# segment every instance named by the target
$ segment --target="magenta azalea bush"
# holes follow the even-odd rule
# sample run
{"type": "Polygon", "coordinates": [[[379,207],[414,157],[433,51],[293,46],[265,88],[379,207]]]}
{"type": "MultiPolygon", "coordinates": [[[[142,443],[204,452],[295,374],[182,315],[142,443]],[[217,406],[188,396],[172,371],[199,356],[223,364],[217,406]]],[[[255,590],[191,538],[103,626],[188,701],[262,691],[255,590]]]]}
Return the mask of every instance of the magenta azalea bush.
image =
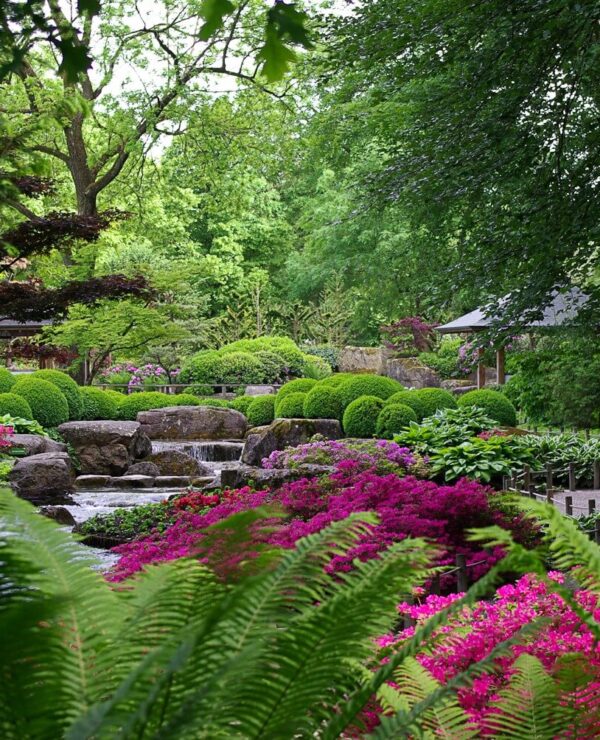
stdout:
{"type": "MultiPolygon", "coordinates": [[[[260,542],[283,548],[293,548],[298,540],[356,512],[373,511],[378,515],[380,523],[372,528],[348,555],[333,557],[329,567],[332,573],[350,570],[354,559],[368,560],[375,557],[391,544],[407,537],[424,537],[437,545],[436,565],[452,565],[458,552],[465,555],[470,568],[470,578],[477,579],[502,557],[502,550],[484,551],[466,539],[467,529],[497,524],[512,530],[516,539],[522,541],[528,536],[528,525],[519,517],[508,515],[495,508],[493,491],[477,483],[464,479],[452,485],[440,485],[411,476],[401,477],[394,474],[382,474],[362,469],[360,461],[345,459],[337,463],[335,472],[323,478],[302,479],[288,484],[277,490],[256,491],[248,487],[224,492],[219,503],[206,512],[183,511],[166,531],[114,548],[122,556],[108,578],[118,582],[151,563],[174,559],[198,553],[205,537],[204,530],[236,513],[265,506],[275,507],[283,512],[283,518],[277,521],[269,532],[260,534],[260,542]]],[[[444,591],[453,588],[455,576],[442,576],[441,586],[444,591]]]]}
{"type": "MultiPolygon", "coordinates": [[[[496,711],[494,704],[514,673],[514,662],[520,654],[527,653],[539,659],[548,672],[557,673],[566,658],[576,653],[583,658],[587,674],[585,695],[600,697],[600,651],[592,633],[575,612],[548,584],[533,574],[527,574],[512,585],[506,585],[498,589],[493,601],[482,601],[471,607],[466,607],[436,631],[429,642],[427,651],[417,656],[417,660],[441,683],[445,684],[477,662],[487,657],[498,644],[515,636],[521,628],[540,618],[546,619],[547,623],[530,637],[512,646],[507,654],[496,659],[488,670],[457,692],[459,702],[477,727],[480,737],[495,736],[490,721],[496,711]]],[[[430,595],[417,605],[399,604],[399,612],[421,623],[463,594],[454,594],[447,596],[430,595]]],[[[583,713],[581,730],[583,734],[565,734],[564,737],[597,737],[600,730],[600,700],[580,707],[583,713]],[[595,728],[595,732],[584,731],[587,714],[588,729],[595,728]]],[[[574,595],[578,604],[600,623],[600,597],[586,590],[577,590],[574,595]]],[[[397,634],[381,636],[378,644],[387,656],[412,636],[416,628],[410,627],[397,634]]],[[[563,583],[563,573],[549,573],[550,579],[563,583]]],[[[577,692],[572,696],[563,697],[565,701],[577,701],[577,692]]]]}
{"type": "Polygon", "coordinates": [[[353,470],[371,470],[379,474],[391,473],[402,474],[409,472],[416,474],[425,472],[425,467],[421,458],[413,453],[408,448],[386,440],[329,440],[308,443],[297,447],[289,447],[282,451],[275,451],[261,461],[265,469],[296,469],[302,465],[311,464],[330,466],[336,466],[347,461],[353,462],[353,470]]]}

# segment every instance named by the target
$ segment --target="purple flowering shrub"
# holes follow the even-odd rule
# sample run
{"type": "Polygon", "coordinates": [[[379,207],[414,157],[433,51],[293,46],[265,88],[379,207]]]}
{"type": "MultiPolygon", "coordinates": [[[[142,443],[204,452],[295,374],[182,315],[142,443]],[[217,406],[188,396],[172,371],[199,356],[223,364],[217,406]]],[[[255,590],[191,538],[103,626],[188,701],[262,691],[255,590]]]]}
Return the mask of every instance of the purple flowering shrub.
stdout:
{"type": "Polygon", "coordinates": [[[295,447],[289,447],[281,451],[275,451],[261,461],[265,469],[296,469],[302,465],[311,464],[329,466],[337,466],[348,461],[354,463],[353,470],[370,470],[378,474],[394,473],[401,476],[408,472],[415,475],[424,475],[426,468],[422,458],[411,452],[408,448],[386,440],[328,440],[313,442],[295,447]]]}
{"type": "Polygon", "coordinates": [[[158,386],[168,384],[172,378],[176,378],[180,371],[179,369],[167,370],[161,366],[150,363],[140,366],[129,363],[123,363],[112,366],[101,373],[102,381],[110,384],[122,386],[127,385],[129,390],[143,389],[147,390],[151,390],[158,386]]]}
{"type": "MultiPolygon", "coordinates": [[[[581,666],[585,673],[585,691],[577,690],[560,697],[562,702],[575,702],[580,710],[578,730],[573,734],[565,729],[565,737],[591,738],[600,735],[600,653],[593,634],[576,613],[547,583],[532,574],[526,574],[514,584],[499,587],[492,601],[481,601],[451,617],[435,631],[426,651],[416,655],[417,659],[440,684],[445,684],[477,662],[483,659],[500,643],[514,636],[522,627],[541,617],[549,620],[540,630],[514,645],[494,661],[486,671],[458,690],[457,695],[459,702],[477,728],[477,737],[496,737],[493,720],[499,711],[494,705],[514,674],[514,661],[525,652],[540,660],[546,670],[555,676],[565,665],[565,661],[578,654],[581,666]]],[[[399,611],[420,624],[462,595],[453,594],[448,596],[430,595],[415,605],[399,604],[399,611]]],[[[577,602],[596,622],[600,622],[600,600],[598,595],[586,590],[577,590],[574,595],[577,602]]],[[[381,636],[377,642],[387,656],[412,636],[416,628],[410,627],[397,634],[381,636]]],[[[550,579],[563,583],[564,574],[550,572],[550,579]]],[[[366,721],[372,727],[374,718],[370,711],[366,721]]]]}
{"type": "MultiPolygon", "coordinates": [[[[500,548],[486,552],[466,539],[467,529],[497,524],[512,530],[516,541],[524,541],[528,535],[528,526],[521,518],[501,511],[493,506],[493,492],[480,484],[466,479],[444,486],[410,476],[403,477],[363,470],[360,461],[344,458],[329,477],[296,480],[276,490],[254,491],[248,487],[223,493],[220,503],[206,513],[182,512],[167,530],[115,548],[122,557],[109,575],[110,580],[121,581],[148,564],[198,554],[205,536],[203,530],[233,514],[268,505],[282,511],[283,515],[266,534],[261,532],[261,541],[282,548],[293,548],[298,540],[356,512],[373,511],[378,515],[379,523],[371,528],[347,555],[334,555],[327,569],[333,573],[351,570],[354,558],[365,560],[376,557],[391,544],[408,537],[424,537],[436,545],[435,562],[438,566],[453,564],[457,554],[465,554],[470,576],[475,581],[503,556],[500,548]]],[[[451,576],[442,576],[441,589],[448,590],[455,584],[451,576]]]]}

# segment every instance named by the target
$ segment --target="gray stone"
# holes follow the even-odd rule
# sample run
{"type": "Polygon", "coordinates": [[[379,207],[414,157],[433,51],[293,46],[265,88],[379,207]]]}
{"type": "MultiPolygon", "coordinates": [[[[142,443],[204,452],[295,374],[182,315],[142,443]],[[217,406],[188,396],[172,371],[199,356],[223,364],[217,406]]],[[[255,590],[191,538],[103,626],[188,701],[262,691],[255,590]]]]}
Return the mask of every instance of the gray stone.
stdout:
{"type": "Polygon", "coordinates": [[[340,372],[348,372],[367,373],[384,374],[386,361],[391,352],[385,347],[361,347],[347,346],[341,351],[339,359],[339,368],[340,372]]]}
{"type": "Polygon", "coordinates": [[[221,471],[221,485],[225,488],[239,488],[245,485],[252,484],[258,487],[276,488],[288,482],[304,478],[309,478],[326,475],[334,472],[335,467],[309,464],[292,469],[266,469],[245,465],[241,465],[236,468],[221,471]]]}
{"type": "Polygon", "coordinates": [[[71,502],[70,495],[73,491],[73,486],[75,475],[71,460],[66,452],[49,452],[29,456],[21,459],[15,464],[8,476],[9,481],[18,495],[38,505],[71,502]]]}
{"type": "Polygon", "coordinates": [[[252,466],[260,466],[263,458],[268,457],[274,450],[282,450],[290,446],[296,446],[307,443],[316,433],[327,439],[338,439],[342,437],[342,430],[339,421],[331,419],[277,419],[270,425],[253,429],[248,433],[241,460],[244,464],[252,466]]]}
{"type": "Polygon", "coordinates": [[[163,440],[209,440],[242,439],[247,429],[246,417],[241,413],[231,409],[203,406],[179,406],[140,412],[137,418],[141,425],[142,430],[150,439],[163,440]]]}
{"type": "Polygon", "coordinates": [[[442,388],[451,392],[457,395],[461,395],[472,390],[478,389],[471,379],[450,379],[442,381],[441,386],[442,388]]]}
{"type": "Polygon", "coordinates": [[[107,475],[79,475],[75,481],[75,488],[78,490],[98,490],[110,487],[111,483],[111,477],[107,475]]]}
{"type": "Polygon", "coordinates": [[[276,393],[275,387],[271,385],[249,385],[245,387],[244,395],[249,396],[253,396],[272,395],[276,393]]]}
{"type": "Polygon", "coordinates": [[[13,446],[21,448],[25,450],[27,456],[51,452],[66,452],[67,449],[65,444],[57,442],[45,436],[33,434],[13,434],[10,439],[13,446]]]}
{"type": "Polygon", "coordinates": [[[146,461],[155,465],[158,469],[161,476],[200,476],[209,474],[211,472],[209,468],[203,465],[192,456],[184,452],[174,449],[171,449],[153,453],[146,461]]]}
{"type": "Polygon", "coordinates": [[[139,423],[128,421],[81,421],[79,422],[67,422],[59,427],[59,431],[75,450],[79,459],[81,474],[92,474],[119,475],[124,473],[136,459],[147,456],[151,451],[151,442],[141,429],[139,423]]]}
{"type": "Polygon", "coordinates": [[[197,488],[203,488],[208,486],[214,483],[215,479],[214,475],[210,476],[200,477],[191,478],[190,483],[192,487],[197,488]]]}
{"type": "Polygon", "coordinates": [[[126,475],[124,476],[111,478],[111,487],[119,489],[142,488],[144,489],[153,487],[155,479],[154,477],[142,475],[126,475]]]}
{"type": "Polygon", "coordinates": [[[77,524],[72,514],[63,506],[44,506],[40,508],[40,513],[48,518],[52,519],[61,525],[68,526],[73,526],[77,524]]]}
{"type": "Polygon", "coordinates": [[[188,476],[157,476],[155,479],[155,486],[158,488],[187,488],[191,482],[191,478],[188,476]]]}
{"type": "Polygon", "coordinates": [[[128,468],[127,473],[128,476],[133,475],[142,475],[154,477],[160,476],[161,472],[158,466],[152,462],[145,461],[141,462],[135,463],[128,468]]]}
{"type": "Polygon", "coordinates": [[[417,358],[396,358],[392,359],[388,359],[385,366],[384,374],[398,381],[408,387],[416,388],[435,387],[440,387],[441,383],[441,377],[433,370],[425,365],[417,358]]]}

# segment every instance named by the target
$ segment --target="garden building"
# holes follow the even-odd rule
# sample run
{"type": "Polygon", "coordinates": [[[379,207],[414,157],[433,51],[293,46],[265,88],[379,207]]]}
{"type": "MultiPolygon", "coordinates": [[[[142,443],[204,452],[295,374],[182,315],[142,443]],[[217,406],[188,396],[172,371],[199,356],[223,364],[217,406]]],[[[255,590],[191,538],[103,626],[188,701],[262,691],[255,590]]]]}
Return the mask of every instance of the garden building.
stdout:
{"type": "MultiPolygon", "coordinates": [[[[577,287],[573,287],[566,291],[560,292],[556,291],[550,299],[543,311],[540,319],[531,321],[521,325],[523,329],[531,331],[562,326],[574,320],[588,300],[588,296],[577,287]]],[[[502,320],[502,313],[492,314],[487,307],[476,309],[452,321],[436,328],[442,334],[470,334],[485,331],[502,320]]],[[[496,351],[496,381],[498,385],[503,385],[506,379],[505,366],[505,349],[502,345],[496,351]]],[[[477,371],[477,387],[484,387],[486,380],[486,368],[483,360],[484,350],[480,347],[477,371]]],[[[508,305],[509,297],[505,297],[501,303],[502,307],[508,305]]]]}

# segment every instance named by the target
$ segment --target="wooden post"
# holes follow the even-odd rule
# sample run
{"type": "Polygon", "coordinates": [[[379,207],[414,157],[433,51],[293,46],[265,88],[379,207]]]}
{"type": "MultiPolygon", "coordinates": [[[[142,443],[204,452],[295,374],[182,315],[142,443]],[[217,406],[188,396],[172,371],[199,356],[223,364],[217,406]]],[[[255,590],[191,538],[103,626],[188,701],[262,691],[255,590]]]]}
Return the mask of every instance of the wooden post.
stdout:
{"type": "Polygon", "coordinates": [[[552,503],[553,483],[553,473],[552,466],[549,464],[546,473],[546,499],[548,503],[552,503]]]}
{"type": "Polygon", "coordinates": [[[588,500],[588,514],[590,515],[594,514],[596,507],[596,503],[595,499],[592,499],[588,500]]]}
{"type": "Polygon", "coordinates": [[[568,516],[572,516],[573,512],[572,496],[566,496],[565,499],[565,503],[566,515],[568,516]]]}
{"type": "Polygon", "coordinates": [[[571,461],[568,466],[569,484],[569,491],[576,491],[576,483],[575,464],[571,461]]]}
{"type": "Polygon", "coordinates": [[[596,490],[600,490],[600,461],[595,461],[594,464],[594,489],[596,490]]]}
{"type": "Polygon", "coordinates": [[[524,491],[530,496],[532,492],[532,483],[531,468],[527,465],[524,469],[524,491]]]}
{"type": "Polygon", "coordinates": [[[478,352],[477,377],[477,386],[479,390],[484,387],[486,383],[486,368],[483,360],[484,354],[484,349],[479,347],[478,352]]]}
{"type": "Polygon", "coordinates": [[[595,534],[594,532],[595,538],[595,542],[600,545],[600,518],[597,518],[595,522],[595,534]]]}
{"type": "Polygon", "coordinates": [[[505,349],[506,348],[502,347],[497,350],[496,355],[496,381],[498,385],[504,385],[506,381],[505,362],[505,349]]]}
{"type": "Polygon", "coordinates": [[[468,577],[466,561],[466,556],[462,554],[457,554],[455,562],[458,569],[457,572],[457,592],[463,592],[468,590],[468,577]]]}
{"type": "Polygon", "coordinates": [[[436,574],[433,578],[431,583],[430,592],[433,594],[439,595],[441,591],[440,584],[440,575],[436,574]]]}

